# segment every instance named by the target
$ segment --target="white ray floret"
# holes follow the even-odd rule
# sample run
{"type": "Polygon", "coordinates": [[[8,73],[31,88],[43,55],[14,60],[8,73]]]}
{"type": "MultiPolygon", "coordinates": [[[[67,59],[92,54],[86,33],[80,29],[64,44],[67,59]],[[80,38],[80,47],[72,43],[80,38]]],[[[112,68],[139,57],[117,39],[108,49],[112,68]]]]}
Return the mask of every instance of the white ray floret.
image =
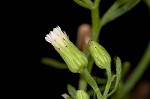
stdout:
{"type": "Polygon", "coordinates": [[[68,38],[65,32],[64,33],[58,25],[55,29],[54,27],[52,32],[51,30],[50,33],[46,35],[45,40],[50,43],[55,47],[59,48],[60,46],[64,46],[62,47],[66,46],[64,40],[63,39],[67,40],[68,38]]]}

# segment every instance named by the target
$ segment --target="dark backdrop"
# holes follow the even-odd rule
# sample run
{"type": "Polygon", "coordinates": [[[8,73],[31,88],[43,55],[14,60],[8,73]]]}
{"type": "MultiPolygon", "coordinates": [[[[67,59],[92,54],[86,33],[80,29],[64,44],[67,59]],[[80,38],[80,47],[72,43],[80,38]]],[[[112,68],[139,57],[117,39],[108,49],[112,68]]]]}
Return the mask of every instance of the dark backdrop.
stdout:
{"type": "MultiPolygon", "coordinates": [[[[25,47],[22,52],[25,56],[23,62],[19,64],[19,70],[18,68],[20,74],[17,74],[17,79],[23,79],[16,83],[19,87],[18,91],[14,95],[22,97],[44,97],[41,99],[64,99],[60,96],[64,93],[67,93],[67,84],[69,83],[77,88],[78,78],[78,74],[74,74],[67,70],[59,70],[48,66],[41,63],[41,59],[44,57],[51,57],[56,59],[62,61],[61,57],[59,55],[49,43],[45,41],[45,35],[49,33],[52,29],[58,25],[69,35],[70,40],[74,43],[76,42],[76,36],[77,28],[80,24],[85,23],[91,23],[90,18],[90,11],[86,9],[81,7],[75,3],[71,0],[66,1],[62,0],[54,0],[47,2],[40,1],[32,2],[26,2],[20,3],[17,9],[21,8],[22,10],[18,11],[22,17],[19,19],[20,23],[25,24],[21,26],[22,28],[23,34],[19,34],[25,37],[24,45],[25,47]],[[23,76],[19,75],[23,73],[23,76]]],[[[149,40],[150,26],[150,18],[148,9],[144,2],[140,2],[137,6],[127,13],[115,20],[111,22],[104,26],[101,33],[100,40],[101,44],[106,48],[112,57],[117,55],[124,61],[130,61],[132,65],[131,69],[135,69],[134,68],[140,59],[147,45],[149,40]]],[[[100,8],[101,10],[101,16],[112,3],[110,0],[102,0],[102,4],[100,8]]],[[[147,69],[142,77],[143,78],[148,78],[149,74],[148,72],[150,69],[147,69]]],[[[98,73],[97,69],[94,69],[94,74],[98,73]]]]}

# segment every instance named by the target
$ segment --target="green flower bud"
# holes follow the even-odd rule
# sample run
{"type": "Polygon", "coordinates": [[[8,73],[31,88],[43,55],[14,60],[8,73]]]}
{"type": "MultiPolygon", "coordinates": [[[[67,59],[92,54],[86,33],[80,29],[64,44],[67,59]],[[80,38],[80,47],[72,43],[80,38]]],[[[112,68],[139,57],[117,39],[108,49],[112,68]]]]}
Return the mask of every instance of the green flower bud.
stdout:
{"type": "Polygon", "coordinates": [[[46,38],[46,42],[47,41],[53,45],[56,50],[60,55],[66,63],[67,64],[70,71],[74,73],[78,73],[79,72],[88,64],[88,60],[84,53],[82,52],[70,41],[65,32],[63,32],[59,26],[55,28],[54,27],[53,31],[50,31],[50,33],[46,35],[45,40],[46,38]]]}
{"type": "Polygon", "coordinates": [[[89,41],[89,49],[90,53],[94,60],[97,66],[102,69],[106,69],[106,68],[110,67],[111,62],[111,58],[109,54],[105,49],[103,46],[98,43],[94,41],[89,41]]]}
{"type": "Polygon", "coordinates": [[[76,99],[90,99],[90,96],[83,90],[77,90],[76,97],[76,99]]]}

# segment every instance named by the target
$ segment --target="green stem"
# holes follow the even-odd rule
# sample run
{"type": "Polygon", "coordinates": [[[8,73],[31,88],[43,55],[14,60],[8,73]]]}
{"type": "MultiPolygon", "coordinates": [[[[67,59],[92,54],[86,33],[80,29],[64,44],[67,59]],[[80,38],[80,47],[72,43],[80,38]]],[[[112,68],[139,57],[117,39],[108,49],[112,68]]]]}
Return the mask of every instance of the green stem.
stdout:
{"type": "Polygon", "coordinates": [[[96,41],[98,40],[100,33],[100,17],[99,10],[99,6],[96,7],[91,10],[92,26],[92,39],[96,41]]]}
{"type": "Polygon", "coordinates": [[[106,69],[108,80],[107,78],[107,83],[105,89],[103,96],[103,97],[107,97],[107,95],[109,91],[111,84],[111,80],[112,82],[111,77],[112,79],[111,73],[111,69],[109,68],[107,69],[106,69]]]}
{"type": "Polygon", "coordinates": [[[123,4],[117,1],[115,2],[114,3],[108,10],[104,15],[102,18],[101,22],[101,26],[103,26],[111,21],[116,19],[122,15],[130,10],[138,4],[141,0],[128,0],[127,3],[126,3],[122,5],[123,4]]]}
{"type": "MultiPolygon", "coordinates": [[[[96,41],[98,40],[98,37],[100,33],[100,21],[99,10],[99,6],[100,0],[95,0],[94,5],[95,6],[91,9],[91,13],[92,27],[92,39],[96,41]]],[[[80,75],[79,84],[79,89],[83,89],[86,90],[87,88],[87,83],[85,79],[81,77],[83,76],[80,74],[79,77],[80,75]]],[[[89,57],[89,62],[87,67],[89,72],[90,73],[91,73],[93,66],[94,62],[90,57],[89,52],[85,54],[89,57]]]]}
{"type": "MultiPolygon", "coordinates": [[[[82,76],[82,74],[80,74],[79,77],[80,77],[79,81],[79,85],[78,88],[83,90],[87,90],[87,82],[82,76]]],[[[91,73],[93,66],[94,60],[90,58],[89,61],[87,68],[89,73],[91,73]]]]}
{"type": "Polygon", "coordinates": [[[140,78],[148,66],[150,61],[150,41],[149,43],[146,50],[145,51],[143,55],[143,56],[134,70],[131,75],[127,80],[127,81],[124,86],[123,88],[117,96],[117,99],[122,99],[134,86],[140,78]]]}
{"type": "MultiPolygon", "coordinates": [[[[92,24],[92,39],[97,41],[98,39],[98,37],[100,33],[100,24],[99,9],[99,4],[100,0],[96,0],[94,4],[95,6],[96,7],[91,10],[92,24]]],[[[81,89],[86,90],[87,88],[87,83],[85,79],[83,77],[82,79],[82,74],[80,74],[79,85],[79,89],[81,89]]],[[[89,53],[90,52],[86,53],[87,55],[88,57],[89,55],[89,62],[87,67],[89,72],[90,73],[91,73],[93,66],[94,62],[93,59],[90,58],[89,53]]]]}
{"type": "Polygon", "coordinates": [[[92,87],[96,94],[98,99],[102,99],[102,95],[100,90],[96,83],[88,71],[86,67],[84,70],[83,68],[83,71],[81,73],[87,81],[91,87],[92,87]]]}
{"type": "Polygon", "coordinates": [[[87,90],[87,85],[88,85],[86,80],[84,79],[82,74],[79,75],[78,88],[80,90],[87,90]]]}

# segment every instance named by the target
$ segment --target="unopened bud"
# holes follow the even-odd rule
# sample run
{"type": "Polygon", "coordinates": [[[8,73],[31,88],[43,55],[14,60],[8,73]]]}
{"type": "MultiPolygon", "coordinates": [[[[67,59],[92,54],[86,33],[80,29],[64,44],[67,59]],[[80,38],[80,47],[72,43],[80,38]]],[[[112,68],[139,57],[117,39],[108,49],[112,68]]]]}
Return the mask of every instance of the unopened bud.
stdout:
{"type": "Polygon", "coordinates": [[[90,96],[83,90],[77,90],[76,97],[76,99],[90,99],[90,96]]]}
{"type": "Polygon", "coordinates": [[[111,62],[111,58],[109,54],[105,49],[103,46],[98,43],[94,41],[89,41],[89,50],[91,55],[94,59],[95,62],[98,67],[102,69],[106,69],[106,68],[110,67],[111,62]]]}
{"type": "Polygon", "coordinates": [[[54,47],[61,56],[68,66],[69,70],[74,73],[78,73],[79,72],[88,64],[88,60],[84,53],[82,52],[70,41],[65,32],[63,32],[59,26],[55,28],[54,27],[53,31],[50,31],[50,33],[46,35],[45,39],[54,46],[54,47]]]}

